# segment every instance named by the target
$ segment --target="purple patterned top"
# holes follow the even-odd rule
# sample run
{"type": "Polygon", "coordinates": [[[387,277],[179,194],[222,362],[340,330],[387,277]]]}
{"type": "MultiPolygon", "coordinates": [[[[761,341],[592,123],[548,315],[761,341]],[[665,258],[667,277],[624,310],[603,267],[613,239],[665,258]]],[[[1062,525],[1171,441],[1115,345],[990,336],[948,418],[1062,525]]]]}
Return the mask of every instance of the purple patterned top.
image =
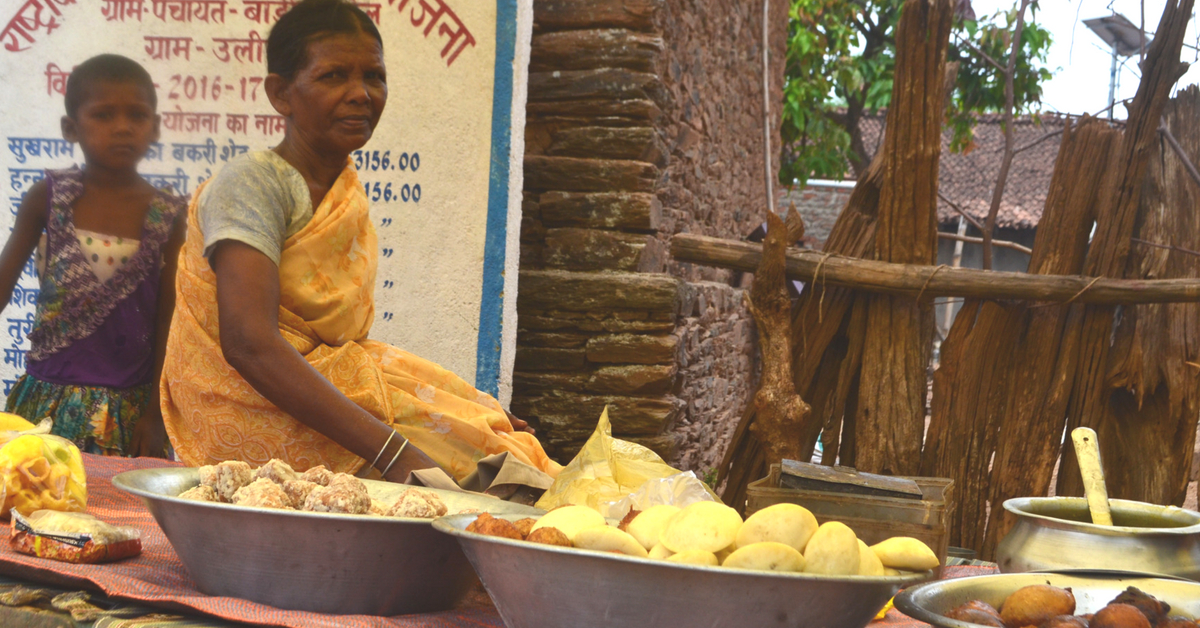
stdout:
{"type": "Polygon", "coordinates": [[[101,282],[92,270],[77,239],[73,219],[73,204],[83,191],[82,171],[78,168],[47,172],[50,195],[47,223],[46,268],[42,274],[35,326],[30,334],[31,348],[27,357],[27,373],[43,381],[59,384],[126,388],[149,383],[153,375],[157,307],[162,261],[161,249],[170,236],[175,217],[186,207],[186,200],[160,189],[151,201],[138,250],[108,282],[101,282]]]}

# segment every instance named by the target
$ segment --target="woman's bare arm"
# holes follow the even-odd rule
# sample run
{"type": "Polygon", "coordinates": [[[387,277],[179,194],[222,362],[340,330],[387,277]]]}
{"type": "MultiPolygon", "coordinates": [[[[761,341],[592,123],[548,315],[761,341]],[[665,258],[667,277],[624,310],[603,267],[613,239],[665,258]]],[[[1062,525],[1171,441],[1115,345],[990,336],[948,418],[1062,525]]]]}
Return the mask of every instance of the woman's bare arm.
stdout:
{"type": "MultiPolygon", "coordinates": [[[[321,433],[368,461],[374,460],[393,430],[352,402],[317,371],[283,338],[278,329],[280,290],[278,267],[263,253],[241,242],[227,240],[219,243],[209,259],[216,275],[220,341],[224,357],[259,394],[299,421],[321,433]]],[[[425,454],[410,444],[385,479],[402,482],[411,470],[437,466],[425,454]]],[[[402,441],[396,437],[380,459],[390,461],[402,441]]]]}
{"type": "Polygon", "coordinates": [[[26,194],[18,209],[13,230],[0,254],[0,312],[6,307],[23,269],[37,245],[39,239],[45,228],[49,197],[49,186],[45,180],[40,180],[34,184],[26,194]]]}

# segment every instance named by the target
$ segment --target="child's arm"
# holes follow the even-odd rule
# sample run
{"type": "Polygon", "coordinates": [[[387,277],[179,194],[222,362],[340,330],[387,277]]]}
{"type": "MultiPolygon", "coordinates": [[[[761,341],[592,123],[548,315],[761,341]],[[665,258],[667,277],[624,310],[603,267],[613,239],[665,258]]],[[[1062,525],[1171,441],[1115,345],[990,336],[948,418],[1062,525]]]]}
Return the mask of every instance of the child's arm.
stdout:
{"type": "Polygon", "coordinates": [[[164,265],[161,274],[156,319],[156,338],[154,372],[149,400],[133,431],[130,449],[127,455],[136,456],[165,457],[165,447],[167,439],[160,403],[160,383],[164,362],[169,331],[175,305],[175,279],[178,259],[186,234],[186,210],[178,214],[169,239],[162,249],[164,265]]]}
{"type": "Polygon", "coordinates": [[[45,230],[49,196],[49,187],[45,180],[39,180],[28,191],[19,206],[13,230],[0,254],[0,312],[6,307],[23,269],[37,245],[40,235],[45,230]]]}

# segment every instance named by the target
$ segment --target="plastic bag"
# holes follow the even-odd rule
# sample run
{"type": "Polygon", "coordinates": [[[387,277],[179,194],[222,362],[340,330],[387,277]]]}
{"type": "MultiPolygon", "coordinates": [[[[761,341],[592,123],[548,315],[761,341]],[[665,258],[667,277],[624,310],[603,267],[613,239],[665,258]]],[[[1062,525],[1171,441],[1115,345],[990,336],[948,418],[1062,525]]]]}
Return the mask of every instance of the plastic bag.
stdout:
{"type": "Polygon", "coordinates": [[[699,501],[719,501],[707,486],[691,470],[662,478],[648,480],[634,492],[615,501],[602,504],[599,512],[607,518],[622,520],[631,509],[642,511],[657,505],[671,505],[681,508],[699,501]]]}
{"type": "Polygon", "coordinates": [[[38,510],[25,517],[18,512],[12,512],[13,523],[10,536],[10,543],[16,551],[40,557],[75,563],[93,563],[108,562],[141,554],[141,532],[136,528],[111,525],[84,513],[38,510]]]}
{"type": "Polygon", "coordinates": [[[585,505],[603,513],[607,504],[621,499],[641,488],[646,482],[680,474],[680,472],[666,464],[659,456],[649,449],[635,443],[613,438],[606,407],[600,417],[597,427],[578,455],[562,469],[552,485],[535,506],[547,510],[566,504],[585,505]]]}
{"type": "Polygon", "coordinates": [[[81,512],[86,509],[87,499],[86,477],[80,452],[73,444],[65,439],[47,434],[14,433],[7,432],[0,436],[0,441],[7,440],[0,449],[0,476],[3,480],[0,493],[3,503],[1,516],[6,517],[14,509],[27,516],[35,511],[44,509],[60,511],[81,512]]]}

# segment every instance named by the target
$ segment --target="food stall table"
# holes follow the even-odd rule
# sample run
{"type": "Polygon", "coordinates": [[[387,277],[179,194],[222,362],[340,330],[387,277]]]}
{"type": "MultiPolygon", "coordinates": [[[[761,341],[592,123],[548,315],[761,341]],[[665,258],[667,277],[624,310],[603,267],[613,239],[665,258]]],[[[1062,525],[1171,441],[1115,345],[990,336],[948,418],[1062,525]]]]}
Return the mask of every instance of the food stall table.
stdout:
{"type": "MultiPolygon", "coordinates": [[[[113,487],[112,476],[130,470],[180,465],[168,461],[149,458],[128,459],[83,455],[88,479],[88,512],[109,523],[138,528],[142,533],[143,554],[130,559],[100,565],[79,565],[43,559],[15,552],[7,543],[0,543],[0,574],[8,579],[0,581],[0,604],[4,604],[4,592],[14,586],[38,587],[46,585],[62,590],[99,592],[98,607],[113,606],[121,611],[91,621],[73,624],[101,628],[175,628],[228,627],[230,623],[303,628],[400,628],[503,627],[503,621],[482,591],[471,593],[457,609],[436,613],[390,617],[355,615],[331,615],[279,609],[237,598],[210,596],[200,593],[157,523],[139,499],[113,487]],[[169,617],[153,614],[172,613],[169,617]]],[[[960,577],[995,572],[995,567],[987,564],[947,567],[945,577],[960,577]]],[[[892,609],[886,618],[871,626],[925,627],[892,609]]],[[[6,525],[0,531],[7,534],[6,525]]]]}

